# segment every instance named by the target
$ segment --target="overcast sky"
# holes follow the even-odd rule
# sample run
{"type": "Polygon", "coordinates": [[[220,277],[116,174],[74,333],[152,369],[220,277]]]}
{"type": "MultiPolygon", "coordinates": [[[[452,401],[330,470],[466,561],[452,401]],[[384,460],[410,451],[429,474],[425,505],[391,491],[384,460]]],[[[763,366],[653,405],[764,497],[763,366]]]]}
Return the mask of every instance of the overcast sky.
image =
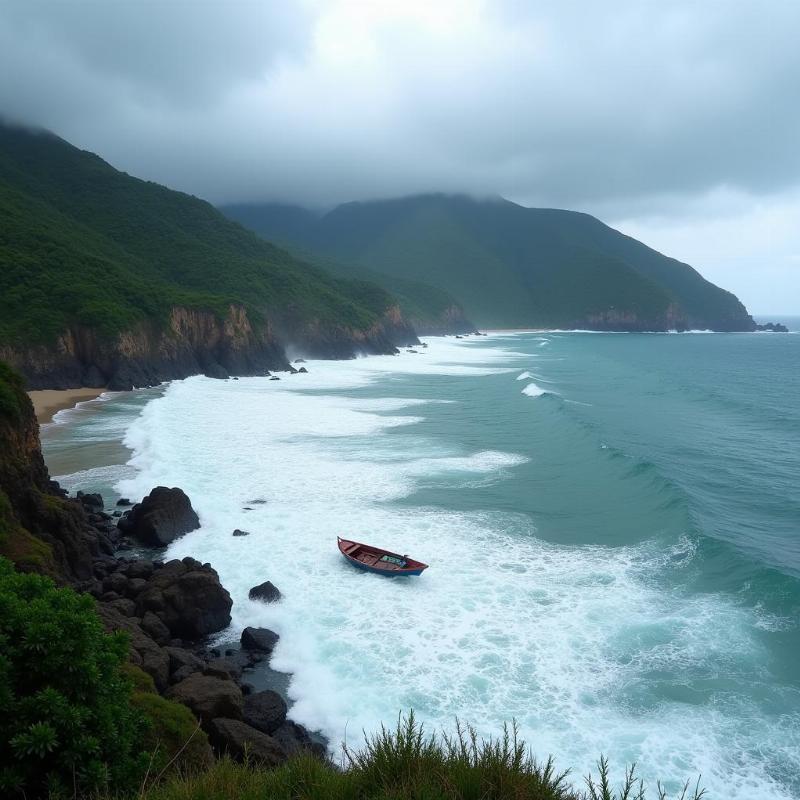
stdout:
{"type": "Polygon", "coordinates": [[[616,0],[612,3],[567,0],[0,0],[0,114],[45,127],[129,172],[215,201],[280,200],[315,206],[434,190],[502,195],[522,203],[585,210],[666,253],[693,264],[710,279],[736,292],[754,313],[800,313],[800,0],[616,0]]]}

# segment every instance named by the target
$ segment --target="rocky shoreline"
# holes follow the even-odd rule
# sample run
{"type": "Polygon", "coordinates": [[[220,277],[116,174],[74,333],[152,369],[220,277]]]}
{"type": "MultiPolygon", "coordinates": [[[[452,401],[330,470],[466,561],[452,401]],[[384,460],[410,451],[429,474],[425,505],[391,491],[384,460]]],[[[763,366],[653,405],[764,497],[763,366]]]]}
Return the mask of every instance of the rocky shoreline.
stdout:
{"type": "MultiPolygon", "coordinates": [[[[216,753],[249,758],[274,767],[303,749],[324,759],[327,751],[325,739],[287,718],[288,708],[285,696],[273,688],[256,688],[267,671],[279,635],[267,628],[246,628],[238,639],[221,646],[212,644],[210,638],[230,625],[232,600],[212,566],[189,557],[162,562],[154,549],[154,558],[129,558],[124,555],[133,544],[161,549],[176,538],[200,526],[188,497],[178,488],[157,487],[139,504],[132,506],[125,499],[109,514],[100,495],[79,493],[72,499],[54,482],[50,482],[50,491],[74,507],[85,541],[92,543],[84,577],[69,582],[75,590],[93,595],[97,602],[97,612],[108,632],[125,631],[130,641],[129,661],[151,677],[157,691],[165,697],[185,704],[195,715],[216,753]]],[[[273,592],[260,598],[269,602],[281,596],[272,584],[273,592]]]]}

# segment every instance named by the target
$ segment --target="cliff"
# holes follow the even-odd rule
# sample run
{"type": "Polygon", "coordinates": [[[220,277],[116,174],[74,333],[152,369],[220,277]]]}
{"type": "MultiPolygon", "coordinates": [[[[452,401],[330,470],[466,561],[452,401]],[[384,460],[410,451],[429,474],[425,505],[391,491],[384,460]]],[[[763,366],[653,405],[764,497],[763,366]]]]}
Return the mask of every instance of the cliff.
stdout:
{"type": "Polygon", "coordinates": [[[0,554],[14,562],[19,570],[43,572],[62,582],[80,583],[92,577],[92,557],[101,549],[100,534],[88,525],[86,515],[79,503],[65,499],[62,492],[50,480],[41,454],[38,426],[30,400],[24,390],[22,378],[0,361],[0,554]]]}
{"type": "Polygon", "coordinates": [[[90,326],[71,327],[56,337],[52,344],[16,345],[0,344],[0,357],[24,375],[29,389],[64,388],[83,386],[122,390],[152,386],[164,381],[202,374],[217,378],[263,374],[269,370],[288,369],[286,350],[289,346],[293,354],[319,358],[349,358],[360,353],[378,354],[395,352],[395,347],[418,342],[414,331],[393,306],[367,329],[322,324],[318,321],[281,319],[274,325],[266,321],[252,322],[245,307],[231,304],[225,317],[220,317],[209,311],[180,307],[171,308],[165,323],[143,322],[117,334],[105,335],[90,326]]]}
{"type": "Polygon", "coordinates": [[[128,388],[199,373],[213,376],[263,374],[264,370],[286,368],[286,350],[326,358],[351,357],[359,353],[389,353],[417,338],[391,294],[368,281],[335,277],[262,240],[227,219],[206,202],[121,173],[95,155],[81,151],[50,133],[0,125],[0,356],[25,374],[31,388],[63,388],[83,385],[128,388]]]}

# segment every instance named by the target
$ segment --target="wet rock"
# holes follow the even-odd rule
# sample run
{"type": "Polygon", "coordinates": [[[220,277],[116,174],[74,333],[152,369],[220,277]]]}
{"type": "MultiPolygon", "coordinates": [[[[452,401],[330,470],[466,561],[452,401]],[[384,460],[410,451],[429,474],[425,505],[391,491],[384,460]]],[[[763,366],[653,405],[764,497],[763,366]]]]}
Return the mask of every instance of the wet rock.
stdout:
{"type": "Polygon", "coordinates": [[[85,493],[79,490],[76,495],[77,499],[88,513],[96,513],[100,511],[104,508],[104,502],[102,496],[98,493],[85,493]]]}
{"type": "Polygon", "coordinates": [[[121,498],[117,501],[116,505],[121,507],[130,506],[132,505],[131,501],[127,498],[121,498]]]}
{"type": "Polygon", "coordinates": [[[248,759],[267,767],[275,767],[286,761],[286,752],[280,743],[273,738],[236,719],[224,718],[217,718],[212,720],[208,728],[209,737],[212,744],[218,752],[228,754],[236,760],[248,759]]]}
{"type": "Polygon", "coordinates": [[[146,611],[141,619],[141,628],[146,633],[158,644],[162,646],[168,644],[171,638],[169,629],[152,611],[146,611]]]}
{"type": "Polygon", "coordinates": [[[300,367],[298,371],[298,373],[308,373],[308,370],[304,367],[300,367]]]}
{"type": "Polygon", "coordinates": [[[244,700],[243,709],[243,720],[254,728],[271,735],[286,721],[287,706],[284,700],[276,691],[266,690],[249,694],[244,700]]]}
{"type": "Polygon", "coordinates": [[[220,583],[218,575],[209,565],[202,565],[192,558],[181,561],[175,560],[167,563],[150,578],[146,587],[137,598],[137,612],[143,615],[147,610],[155,613],[167,627],[173,637],[194,640],[223,629],[230,623],[232,602],[229,594],[220,583]]]}
{"type": "Polygon", "coordinates": [[[164,648],[169,658],[170,670],[173,675],[180,669],[185,668],[189,669],[187,675],[193,672],[199,672],[203,670],[205,666],[205,662],[191,651],[171,645],[164,648]]]}
{"type": "Polygon", "coordinates": [[[247,531],[242,530],[237,528],[233,531],[232,535],[235,537],[242,537],[250,535],[251,534],[247,531]]]}
{"type": "Polygon", "coordinates": [[[276,729],[272,735],[275,740],[279,742],[287,753],[287,757],[291,757],[302,751],[309,751],[323,760],[326,756],[326,748],[324,744],[314,741],[307,730],[302,726],[290,720],[286,720],[283,724],[276,729]]]}
{"type": "Polygon", "coordinates": [[[204,674],[224,678],[235,680],[241,679],[242,671],[242,667],[235,658],[227,657],[223,657],[210,660],[205,666],[204,674]]]}
{"type": "Polygon", "coordinates": [[[233,681],[199,673],[195,673],[167,689],[165,696],[182,703],[190,708],[201,721],[209,721],[217,717],[224,717],[236,720],[241,720],[243,699],[240,689],[233,681]]]}
{"type": "Polygon", "coordinates": [[[272,376],[268,379],[272,381],[277,381],[281,379],[277,376],[272,376]]]}
{"type": "Polygon", "coordinates": [[[157,487],[139,504],[134,507],[130,514],[128,532],[144,543],[155,547],[166,546],[180,536],[200,527],[199,519],[185,493],[179,488],[162,487],[157,487]]]}
{"type": "Polygon", "coordinates": [[[269,603],[279,601],[282,595],[278,589],[269,580],[259,585],[251,588],[248,595],[251,600],[258,600],[269,603]]]}
{"type": "Polygon", "coordinates": [[[268,629],[264,628],[247,627],[243,631],[241,637],[241,644],[243,648],[258,651],[267,654],[271,654],[279,639],[278,634],[268,629]]]}
{"type": "Polygon", "coordinates": [[[154,571],[154,565],[152,561],[143,559],[131,562],[126,566],[124,571],[127,576],[132,579],[140,578],[146,580],[150,578],[154,571]]]}

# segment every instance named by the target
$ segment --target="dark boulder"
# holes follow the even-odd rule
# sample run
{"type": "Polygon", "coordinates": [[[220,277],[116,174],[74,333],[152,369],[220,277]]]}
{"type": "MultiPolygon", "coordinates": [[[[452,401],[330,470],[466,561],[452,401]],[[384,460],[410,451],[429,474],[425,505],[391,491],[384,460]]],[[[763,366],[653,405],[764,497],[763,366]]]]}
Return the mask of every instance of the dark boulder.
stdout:
{"type": "Polygon", "coordinates": [[[137,597],[137,612],[142,615],[147,611],[152,611],[166,625],[173,637],[194,640],[223,629],[230,623],[231,597],[221,584],[217,572],[208,565],[203,565],[193,559],[187,559],[171,561],[155,572],[148,582],[146,587],[137,597]]]}
{"type": "Polygon", "coordinates": [[[154,565],[152,561],[143,559],[131,562],[125,567],[124,571],[127,576],[132,579],[136,579],[138,578],[146,580],[150,578],[154,571],[154,565]]]}
{"type": "Polygon", "coordinates": [[[298,373],[306,373],[309,371],[304,367],[300,367],[298,371],[298,373]]]}
{"type": "Polygon", "coordinates": [[[251,588],[248,595],[251,600],[258,600],[269,603],[281,600],[281,593],[269,580],[259,585],[251,588]]]}
{"type": "Polygon", "coordinates": [[[201,721],[207,722],[216,717],[222,716],[233,719],[241,719],[243,698],[239,688],[232,680],[194,673],[167,689],[165,696],[182,703],[190,708],[201,721]]]}
{"type": "Polygon", "coordinates": [[[134,507],[129,517],[129,525],[126,525],[126,531],[147,545],[156,547],[168,545],[177,538],[200,527],[199,519],[186,494],[179,488],[160,487],[155,488],[142,502],[134,507]]]}
{"type": "Polygon", "coordinates": [[[166,625],[162,622],[160,618],[150,611],[148,611],[142,616],[140,626],[144,632],[148,635],[158,644],[162,646],[167,645],[171,639],[170,632],[166,625]]]}
{"type": "Polygon", "coordinates": [[[88,513],[96,513],[100,511],[104,508],[104,502],[102,496],[98,493],[85,493],[81,491],[78,491],[76,497],[81,504],[88,513]]]}
{"type": "Polygon", "coordinates": [[[272,737],[267,735],[236,719],[222,718],[217,718],[212,720],[208,727],[209,739],[217,751],[221,753],[226,753],[236,760],[242,760],[246,758],[263,766],[272,767],[278,766],[286,761],[287,755],[281,744],[272,737]]]}
{"type": "Polygon", "coordinates": [[[120,630],[127,632],[130,641],[129,658],[131,662],[140,667],[152,677],[158,690],[162,691],[166,688],[169,677],[169,656],[153,639],[142,630],[136,618],[126,617],[116,608],[104,603],[99,603],[96,610],[105,628],[109,632],[120,630]]]}
{"type": "Polygon", "coordinates": [[[303,751],[310,752],[322,759],[326,757],[326,746],[318,741],[314,741],[307,730],[302,726],[288,719],[272,733],[273,738],[281,744],[289,758],[303,751]]]}
{"type": "Polygon", "coordinates": [[[278,634],[266,628],[260,628],[248,627],[243,630],[241,637],[241,646],[246,649],[259,651],[267,654],[271,654],[279,639],[278,634]]]}
{"type": "Polygon", "coordinates": [[[205,666],[204,670],[204,674],[228,679],[237,680],[242,676],[242,666],[235,658],[225,657],[211,659],[205,666]]]}
{"type": "Polygon", "coordinates": [[[183,648],[172,646],[168,646],[164,648],[169,658],[170,671],[174,675],[180,669],[185,668],[189,668],[189,673],[202,671],[205,666],[205,662],[200,658],[190,651],[183,648]]]}
{"type": "Polygon", "coordinates": [[[285,722],[288,709],[284,700],[276,691],[266,690],[249,694],[244,700],[243,711],[243,718],[246,723],[263,732],[271,735],[285,722]]]}
{"type": "Polygon", "coordinates": [[[131,501],[127,498],[120,498],[115,505],[123,507],[130,506],[132,505],[131,501]]]}
{"type": "Polygon", "coordinates": [[[250,535],[248,531],[245,531],[237,528],[233,531],[232,535],[235,537],[244,537],[250,535]]]}

